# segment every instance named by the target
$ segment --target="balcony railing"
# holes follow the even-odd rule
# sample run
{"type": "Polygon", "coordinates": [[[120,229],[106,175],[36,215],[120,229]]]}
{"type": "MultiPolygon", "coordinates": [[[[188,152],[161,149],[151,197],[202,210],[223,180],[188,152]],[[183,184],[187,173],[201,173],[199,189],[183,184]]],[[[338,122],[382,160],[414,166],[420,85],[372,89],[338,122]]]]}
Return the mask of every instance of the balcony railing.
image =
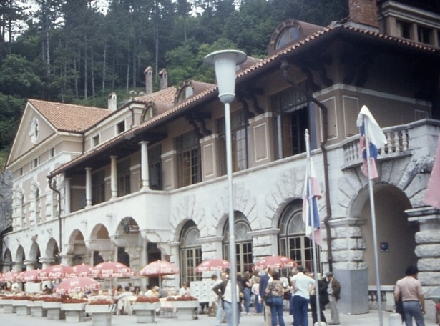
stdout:
{"type": "MultiPolygon", "coordinates": [[[[410,138],[409,133],[410,129],[410,125],[402,125],[394,127],[388,128],[384,128],[383,130],[387,140],[387,144],[382,148],[378,148],[378,159],[390,158],[402,155],[403,154],[407,154],[410,149],[410,138]]],[[[345,166],[349,166],[355,164],[359,164],[362,160],[361,153],[359,147],[360,140],[360,136],[356,136],[355,138],[343,145],[343,149],[345,166]]]]}

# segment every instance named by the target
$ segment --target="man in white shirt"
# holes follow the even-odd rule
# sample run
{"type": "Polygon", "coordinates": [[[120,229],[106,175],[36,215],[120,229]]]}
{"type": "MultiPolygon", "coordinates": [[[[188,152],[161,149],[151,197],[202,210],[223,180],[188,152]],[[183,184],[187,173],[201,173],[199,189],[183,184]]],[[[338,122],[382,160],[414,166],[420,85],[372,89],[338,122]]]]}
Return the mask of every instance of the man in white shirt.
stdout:
{"type": "MultiPolygon", "coordinates": [[[[240,322],[240,310],[238,306],[237,308],[238,312],[237,321],[237,325],[233,325],[232,306],[232,291],[231,282],[227,279],[226,283],[223,300],[224,300],[224,308],[226,316],[227,325],[230,326],[237,326],[240,322]]],[[[240,292],[242,292],[239,281],[238,283],[237,281],[236,289],[237,303],[239,306],[240,302],[240,292]]]]}
{"type": "Polygon", "coordinates": [[[216,317],[216,321],[215,326],[220,326],[223,318],[224,318],[223,299],[224,293],[225,287],[224,289],[225,284],[225,280],[227,280],[227,274],[223,271],[220,275],[220,279],[215,285],[212,290],[217,294],[217,303],[216,301],[217,306],[216,317]]]}
{"type": "Polygon", "coordinates": [[[315,281],[310,277],[304,274],[304,267],[300,265],[296,267],[298,272],[293,278],[292,283],[294,294],[294,326],[308,326],[308,307],[310,296],[310,292],[314,289],[315,285],[315,281]]]}

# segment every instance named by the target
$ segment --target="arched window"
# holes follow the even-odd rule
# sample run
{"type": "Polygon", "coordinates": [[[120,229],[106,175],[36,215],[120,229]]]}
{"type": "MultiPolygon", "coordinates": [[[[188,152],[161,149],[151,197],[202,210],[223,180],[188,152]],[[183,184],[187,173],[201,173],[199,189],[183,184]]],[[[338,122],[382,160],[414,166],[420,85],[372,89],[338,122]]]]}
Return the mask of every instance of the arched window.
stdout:
{"type": "Polygon", "coordinates": [[[291,26],[293,27],[286,28],[279,37],[277,41],[276,48],[277,50],[282,48],[288,44],[292,42],[293,42],[299,38],[301,34],[300,31],[297,26],[291,26]]]}
{"type": "MultiPolygon", "coordinates": [[[[249,226],[248,222],[245,216],[241,213],[235,213],[235,228],[234,226],[235,234],[236,256],[237,271],[242,273],[246,271],[252,271],[253,260],[252,249],[253,246],[252,237],[249,233],[251,230],[249,226]]],[[[229,260],[229,222],[226,222],[224,229],[223,252],[224,259],[229,260]]]]}
{"type": "MultiPolygon", "coordinates": [[[[313,245],[311,240],[305,236],[305,226],[302,217],[302,201],[296,201],[289,204],[284,210],[280,218],[279,249],[279,254],[286,256],[292,259],[309,270],[313,270],[313,245]]],[[[317,265],[320,272],[321,266],[319,256],[319,250],[317,246],[317,265]]]]}
{"type": "Polygon", "coordinates": [[[182,231],[181,235],[180,258],[180,268],[181,282],[189,282],[194,281],[201,280],[201,273],[196,273],[195,268],[202,262],[202,253],[201,246],[198,240],[200,237],[200,233],[193,221],[188,221],[185,225],[182,231]]]}
{"type": "Polygon", "coordinates": [[[26,226],[25,213],[25,198],[23,193],[20,193],[19,198],[19,210],[20,224],[22,228],[26,226]]]}

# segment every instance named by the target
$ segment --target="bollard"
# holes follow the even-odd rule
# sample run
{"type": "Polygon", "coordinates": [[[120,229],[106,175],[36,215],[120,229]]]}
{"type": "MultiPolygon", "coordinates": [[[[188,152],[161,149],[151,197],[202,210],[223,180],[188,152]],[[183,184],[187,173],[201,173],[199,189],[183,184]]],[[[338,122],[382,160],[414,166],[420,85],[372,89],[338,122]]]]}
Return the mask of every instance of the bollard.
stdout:
{"type": "Polygon", "coordinates": [[[391,313],[389,316],[388,322],[388,326],[400,326],[402,325],[401,320],[401,315],[397,313],[391,313]]]}

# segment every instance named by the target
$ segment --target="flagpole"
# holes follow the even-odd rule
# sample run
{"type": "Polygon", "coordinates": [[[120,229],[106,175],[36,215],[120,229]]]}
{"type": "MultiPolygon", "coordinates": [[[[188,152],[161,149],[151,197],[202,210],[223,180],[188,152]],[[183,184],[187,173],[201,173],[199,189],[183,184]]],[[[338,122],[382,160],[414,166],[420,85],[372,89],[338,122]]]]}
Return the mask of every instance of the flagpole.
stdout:
{"type": "Polygon", "coordinates": [[[370,150],[369,144],[369,140],[368,125],[366,116],[364,115],[363,119],[365,131],[366,153],[367,159],[368,181],[370,200],[370,204],[372,225],[373,243],[375,263],[375,273],[376,277],[377,297],[378,307],[379,325],[383,326],[382,302],[381,293],[381,286],[379,272],[378,251],[377,246],[376,223],[375,206],[374,202],[373,185],[371,175],[370,150]]]}
{"type": "Polygon", "coordinates": [[[316,255],[315,232],[314,227],[315,229],[314,222],[314,207],[312,198],[311,193],[311,182],[310,178],[311,168],[311,159],[310,142],[308,130],[307,128],[305,131],[305,138],[307,157],[307,164],[308,164],[307,168],[309,172],[308,174],[307,185],[308,190],[307,193],[307,199],[309,203],[309,213],[307,217],[311,216],[310,221],[311,219],[312,238],[313,262],[313,266],[315,282],[315,293],[316,309],[318,325],[321,326],[321,312],[319,298],[319,289],[317,268],[316,255]]]}

